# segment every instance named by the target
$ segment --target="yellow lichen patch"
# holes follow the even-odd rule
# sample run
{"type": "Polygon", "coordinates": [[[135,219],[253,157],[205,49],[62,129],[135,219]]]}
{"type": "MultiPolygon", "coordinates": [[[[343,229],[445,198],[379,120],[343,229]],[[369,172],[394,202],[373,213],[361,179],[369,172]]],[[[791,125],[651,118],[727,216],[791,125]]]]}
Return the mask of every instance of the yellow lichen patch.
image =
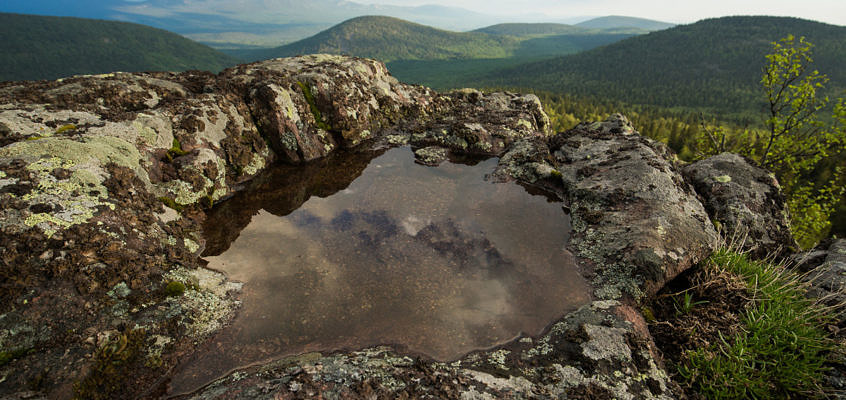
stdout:
{"type": "Polygon", "coordinates": [[[111,162],[129,168],[146,177],[146,173],[140,166],[140,154],[134,146],[118,137],[96,136],[79,140],[57,137],[47,137],[40,140],[16,142],[0,149],[0,158],[15,158],[30,162],[27,168],[33,175],[33,181],[38,184],[21,199],[31,204],[46,204],[52,206],[53,210],[49,212],[37,212],[25,216],[24,223],[27,227],[37,227],[50,237],[60,230],[90,220],[101,206],[115,207],[106,201],[109,192],[102,184],[108,175],[104,167],[111,162]],[[69,172],[69,176],[63,180],[50,173],[57,169],[69,172]]]}
{"type": "MultiPolygon", "coordinates": [[[[182,170],[193,172],[202,178],[202,187],[197,189],[191,184],[183,180],[173,180],[156,186],[160,198],[166,198],[172,200],[175,206],[184,206],[197,203],[209,196],[211,201],[216,201],[226,195],[228,191],[225,179],[225,161],[216,155],[212,150],[206,149],[201,149],[193,161],[191,165],[184,166],[182,170]],[[210,161],[215,162],[217,169],[217,176],[210,178],[204,175],[202,167],[210,161]]],[[[254,156],[254,160],[260,157],[254,156]]]]}
{"type": "Polygon", "coordinates": [[[284,114],[286,118],[295,123],[301,122],[297,110],[296,106],[293,101],[289,92],[286,90],[273,86],[270,87],[277,95],[275,101],[280,107],[284,114]]]}
{"type": "Polygon", "coordinates": [[[517,122],[517,126],[519,127],[523,127],[528,130],[532,130],[533,128],[532,123],[524,119],[519,119],[517,122]]]}
{"type": "Polygon", "coordinates": [[[187,250],[192,253],[196,253],[199,249],[199,244],[196,242],[188,238],[184,238],[183,242],[187,250]]]}
{"type": "Polygon", "coordinates": [[[56,208],[50,213],[33,213],[26,217],[24,224],[30,227],[39,227],[49,238],[60,229],[65,229],[73,225],[84,223],[93,217],[99,206],[106,205],[114,210],[114,205],[104,201],[108,196],[107,190],[102,184],[102,178],[92,171],[84,169],[70,161],[55,157],[38,160],[28,165],[27,169],[33,173],[37,179],[38,185],[30,192],[20,198],[32,204],[50,204],[56,208]],[[65,169],[71,171],[69,179],[58,179],[49,173],[56,169],[65,169]]]}
{"type": "Polygon", "coordinates": [[[266,157],[265,153],[268,151],[264,150],[262,155],[254,154],[249,164],[243,168],[243,173],[246,175],[254,175],[260,171],[265,167],[266,162],[265,157],[266,157]]]}
{"type": "Polygon", "coordinates": [[[180,325],[185,326],[186,334],[190,337],[196,338],[205,336],[219,329],[224,322],[229,319],[238,303],[227,294],[241,289],[241,284],[227,281],[223,274],[202,268],[190,270],[180,266],[167,272],[164,276],[164,282],[174,281],[183,283],[186,288],[182,296],[169,298],[169,302],[177,306],[181,311],[180,325]]]}
{"type": "Polygon", "coordinates": [[[58,128],[55,132],[57,135],[68,131],[72,131],[77,129],[77,126],[73,124],[67,124],[58,128]]]}

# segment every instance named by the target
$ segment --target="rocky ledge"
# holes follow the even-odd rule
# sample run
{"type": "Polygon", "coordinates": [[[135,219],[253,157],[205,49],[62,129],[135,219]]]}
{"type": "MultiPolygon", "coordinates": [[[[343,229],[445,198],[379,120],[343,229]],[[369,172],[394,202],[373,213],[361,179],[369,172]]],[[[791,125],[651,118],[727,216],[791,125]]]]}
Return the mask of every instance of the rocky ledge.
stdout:
{"type": "Polygon", "coordinates": [[[401,84],[377,61],[339,56],[315,55],[242,65],[215,75],[203,72],[115,74],[75,77],[56,81],[0,83],[0,293],[0,396],[13,398],[158,397],[166,386],[170,367],[228,322],[237,309],[239,285],[202,267],[203,240],[200,225],[208,208],[232,195],[273,162],[305,163],[342,149],[411,145],[421,163],[436,164],[450,155],[500,156],[493,180],[515,180],[556,193],[569,205],[573,229],[570,245],[583,273],[592,283],[593,301],[553,323],[542,337],[520,337],[507,344],[445,364],[407,355],[385,347],[327,354],[306,354],[235,372],[190,396],[197,398],[301,398],[314,396],[494,398],[507,397],[625,398],[674,398],[679,391],[667,377],[639,311],[641,303],[676,275],[710,254],[718,236],[699,194],[685,180],[675,157],[665,146],[640,136],[621,114],[602,122],[582,124],[570,131],[552,135],[537,96],[467,90],[440,94],[423,87],[401,84]]]}

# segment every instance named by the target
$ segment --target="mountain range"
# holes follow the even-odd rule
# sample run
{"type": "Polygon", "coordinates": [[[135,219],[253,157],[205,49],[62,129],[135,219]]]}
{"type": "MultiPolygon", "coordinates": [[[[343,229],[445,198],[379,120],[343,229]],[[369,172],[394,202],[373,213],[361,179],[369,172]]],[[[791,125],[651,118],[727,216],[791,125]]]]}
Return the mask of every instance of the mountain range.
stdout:
{"type": "MultiPolygon", "coordinates": [[[[72,16],[116,20],[139,23],[175,32],[218,48],[246,48],[278,46],[308,37],[351,18],[369,15],[385,15],[452,31],[466,31],[503,22],[523,22],[520,18],[529,19],[533,22],[565,22],[540,15],[516,17],[491,15],[458,7],[447,7],[435,5],[409,6],[378,5],[339,0],[242,0],[238,1],[216,0],[197,0],[183,1],[161,0],[80,0],[71,2],[57,1],[3,0],[0,11],[34,14],[72,16]]],[[[638,20],[636,27],[642,27],[646,20],[638,20]]]]}

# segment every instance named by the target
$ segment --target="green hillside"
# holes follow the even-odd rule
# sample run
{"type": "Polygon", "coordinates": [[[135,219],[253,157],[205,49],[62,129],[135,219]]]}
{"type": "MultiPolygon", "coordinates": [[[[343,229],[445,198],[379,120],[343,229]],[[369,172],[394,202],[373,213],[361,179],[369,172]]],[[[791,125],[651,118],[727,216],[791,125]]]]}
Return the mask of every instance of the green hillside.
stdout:
{"type": "Polygon", "coordinates": [[[815,67],[830,77],[829,87],[831,91],[846,88],[846,27],[786,17],[725,17],[707,20],[635,37],[578,54],[502,69],[470,80],[467,85],[533,88],[579,96],[614,99],[632,104],[645,104],[679,108],[692,108],[720,113],[757,113],[762,105],[759,83],[764,57],[771,49],[770,43],[790,34],[803,36],[816,45],[814,52],[815,67]]]}
{"type": "Polygon", "coordinates": [[[388,67],[392,74],[402,81],[416,84],[420,84],[440,90],[471,86],[478,76],[497,70],[525,64],[532,61],[542,60],[575,53],[616,42],[635,35],[626,33],[599,33],[595,34],[573,34],[533,37],[520,41],[517,47],[511,50],[511,56],[504,58],[469,59],[427,60],[399,60],[388,63],[388,67]]]}
{"type": "Polygon", "coordinates": [[[451,32],[390,17],[378,16],[366,16],[351,19],[313,36],[284,46],[243,54],[251,59],[264,59],[314,53],[346,54],[388,61],[396,60],[494,58],[508,57],[510,49],[516,47],[517,39],[509,36],[497,36],[474,32],[451,32]]]}
{"type": "Polygon", "coordinates": [[[674,24],[647,19],[623,16],[606,16],[596,18],[576,24],[577,27],[592,29],[609,29],[632,28],[640,29],[648,31],[653,31],[666,29],[675,26],[674,24]]]}
{"type": "Polygon", "coordinates": [[[92,74],[119,71],[129,72],[151,70],[179,71],[197,69],[217,71],[235,64],[238,60],[171,32],[130,23],[63,17],[53,17],[0,13],[0,35],[3,39],[0,43],[0,80],[28,80],[51,79],[80,74],[92,74]]]}
{"type": "Polygon", "coordinates": [[[390,17],[378,16],[368,16],[351,19],[313,36],[294,43],[270,49],[232,51],[228,52],[246,60],[258,60],[314,53],[344,54],[378,59],[387,63],[392,74],[404,82],[427,85],[439,89],[467,86],[467,78],[525,63],[575,53],[622,40],[636,34],[594,30],[559,24],[505,24],[495,25],[472,32],[451,32],[390,17]]]}

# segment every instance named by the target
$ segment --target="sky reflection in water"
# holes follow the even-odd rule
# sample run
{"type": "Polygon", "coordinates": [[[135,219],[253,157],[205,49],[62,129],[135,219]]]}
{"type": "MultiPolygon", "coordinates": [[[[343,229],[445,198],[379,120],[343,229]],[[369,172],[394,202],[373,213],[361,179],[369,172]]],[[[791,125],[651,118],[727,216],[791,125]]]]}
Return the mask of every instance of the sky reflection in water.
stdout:
{"type": "MultiPolygon", "coordinates": [[[[374,159],[349,186],[326,198],[299,196],[302,206],[282,217],[261,209],[222,255],[206,257],[209,267],[226,272],[231,279],[244,282],[243,306],[234,322],[179,369],[172,383],[173,394],[193,389],[232,369],[269,358],[306,352],[361,348],[378,344],[395,344],[401,349],[441,360],[453,360],[468,352],[500,344],[522,333],[534,336],[562,314],[588,301],[587,285],[576,270],[572,256],[565,248],[569,233],[569,220],[558,204],[542,196],[533,196],[517,184],[492,184],[483,179],[496,165],[495,158],[470,166],[446,162],[437,168],[414,164],[411,150],[399,147],[374,159]]],[[[228,224],[226,212],[216,221],[213,214],[208,224],[228,224]]],[[[269,205],[273,200],[264,196],[261,201],[269,205]]]]}

